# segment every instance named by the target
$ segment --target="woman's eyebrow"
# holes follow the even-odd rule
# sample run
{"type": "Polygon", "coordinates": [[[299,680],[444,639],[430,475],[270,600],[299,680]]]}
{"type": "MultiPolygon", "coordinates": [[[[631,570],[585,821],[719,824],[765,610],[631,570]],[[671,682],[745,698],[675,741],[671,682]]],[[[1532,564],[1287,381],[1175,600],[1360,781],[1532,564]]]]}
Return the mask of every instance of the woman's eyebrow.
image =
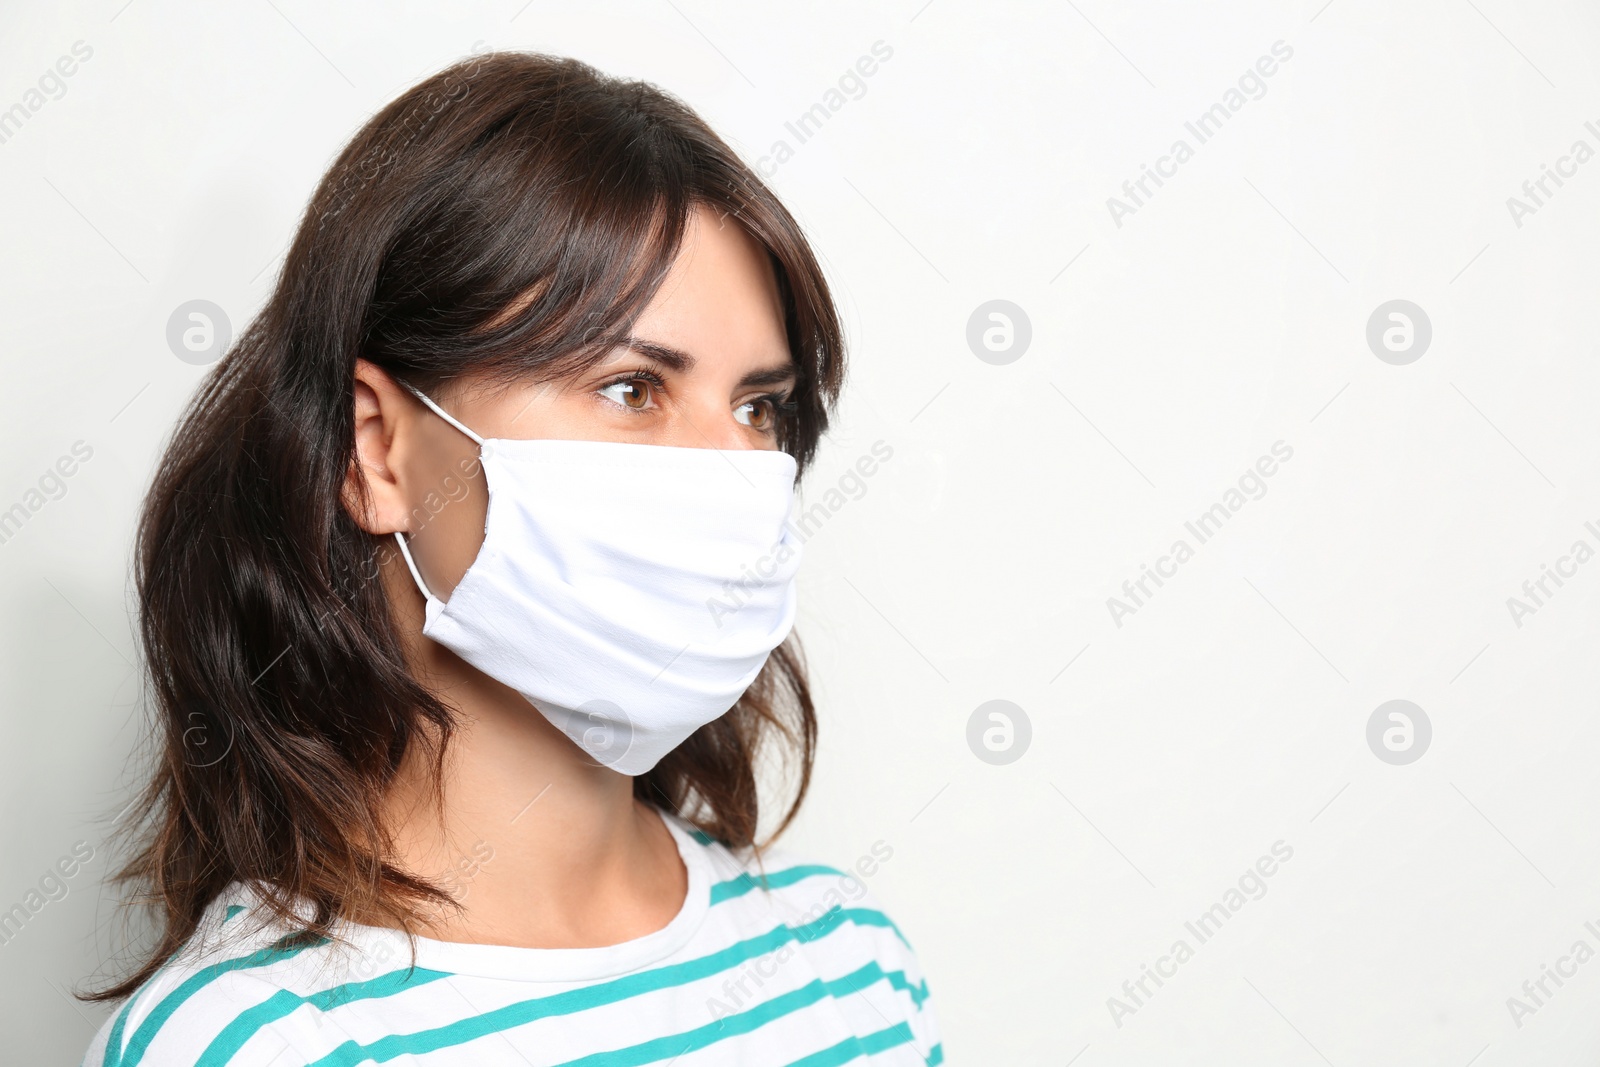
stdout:
{"type": "Polygon", "coordinates": [[[673,347],[640,338],[629,336],[622,341],[622,346],[631,349],[660,363],[679,373],[686,373],[694,367],[696,361],[691,355],[673,347]]]}
{"type": "Polygon", "coordinates": [[[797,373],[793,365],[787,364],[764,369],[756,370],[743,376],[738,384],[740,388],[755,386],[766,386],[777,385],[797,380],[797,373]]]}
{"type": "MultiPolygon", "coordinates": [[[[695,358],[682,350],[653,341],[631,336],[623,340],[622,345],[663,365],[678,373],[687,373],[696,365],[695,358]]],[[[742,387],[780,384],[795,378],[798,374],[792,362],[752,371],[743,376],[738,384],[742,387]]]]}

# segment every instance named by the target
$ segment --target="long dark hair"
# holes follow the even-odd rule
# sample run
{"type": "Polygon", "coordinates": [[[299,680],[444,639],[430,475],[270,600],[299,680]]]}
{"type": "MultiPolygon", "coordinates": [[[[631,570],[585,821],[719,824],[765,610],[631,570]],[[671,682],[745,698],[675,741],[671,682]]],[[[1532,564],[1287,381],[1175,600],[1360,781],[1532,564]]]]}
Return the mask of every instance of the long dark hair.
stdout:
{"type": "MultiPolygon", "coordinates": [[[[338,157],[310,202],[269,301],[197,391],[163,456],[141,514],[135,557],[141,634],[156,722],[156,766],[123,827],[136,846],[117,877],[152,914],[156,940],[125,979],[84,997],[101,1001],[131,994],[192,936],[207,904],[234,879],[255,882],[279,917],[312,934],[326,934],[335,918],[381,914],[410,930],[420,904],[451,901],[448,891],[391,864],[381,799],[408,749],[421,745],[438,783],[453,714],[410,674],[377,572],[390,542],[362,532],[339,502],[354,457],[353,368],[358,355],[425,391],[469,369],[496,377],[551,376],[592,363],[621,341],[670,268],[696,204],[734,218],[770,254],[798,382],[779,442],[806,469],[843,381],[843,337],[828,286],[797,222],[735,153],[680,100],[645,82],[610,77],[572,58],[493,52],[460,62],[409,90],[370,119],[338,157]],[[295,918],[297,900],[314,906],[309,924],[295,918]]],[[[634,781],[635,795],[668,808],[728,845],[765,847],[793,821],[810,781],[817,729],[803,659],[791,636],[736,705],[634,781]],[[769,840],[757,846],[757,754],[772,734],[799,768],[792,802],[769,840]]]]}

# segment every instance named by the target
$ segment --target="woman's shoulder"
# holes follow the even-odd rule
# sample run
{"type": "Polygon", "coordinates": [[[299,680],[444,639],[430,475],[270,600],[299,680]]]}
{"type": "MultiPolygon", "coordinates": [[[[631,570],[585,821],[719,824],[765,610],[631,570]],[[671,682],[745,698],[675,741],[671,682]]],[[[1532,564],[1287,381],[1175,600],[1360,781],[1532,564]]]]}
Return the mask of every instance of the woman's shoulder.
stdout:
{"type": "Polygon", "coordinates": [[[709,886],[710,916],[738,925],[751,937],[767,932],[777,958],[798,950],[811,959],[818,974],[841,984],[841,990],[863,990],[881,982],[913,1032],[915,1044],[933,1064],[942,1058],[938,1025],[925,976],[910,936],[891,915],[891,905],[878,890],[884,866],[892,861],[894,848],[880,838],[853,858],[830,856],[784,844],[769,844],[761,848],[729,846],[679,820],[704,850],[714,873],[709,886]]]}
{"type": "Polygon", "coordinates": [[[238,1067],[269,1064],[290,1048],[300,1048],[301,1017],[291,1014],[305,999],[294,991],[307,976],[335,965],[328,938],[304,936],[272,915],[250,888],[236,882],[210,903],[191,938],[132,994],[117,1003],[84,1054],[83,1067],[144,1064],[225,1063],[238,1067]]]}
{"type": "Polygon", "coordinates": [[[862,854],[850,860],[799,849],[786,842],[752,846],[730,846],[678,816],[670,816],[706,852],[714,874],[710,895],[714,904],[745,897],[758,891],[782,906],[804,905],[804,911],[822,914],[833,908],[871,912],[875,922],[892,930],[899,930],[888,918],[883,902],[870,885],[894,855],[893,847],[881,839],[872,843],[862,854]]]}
{"type": "Polygon", "coordinates": [[[893,852],[884,842],[875,842],[876,854],[869,851],[852,860],[795,847],[787,843],[769,843],[758,849],[752,846],[730,847],[696,830],[698,840],[710,851],[719,876],[711,886],[712,904],[748,897],[758,899],[812,922],[834,910],[900,934],[899,927],[889,918],[886,906],[872,885],[893,852]]]}

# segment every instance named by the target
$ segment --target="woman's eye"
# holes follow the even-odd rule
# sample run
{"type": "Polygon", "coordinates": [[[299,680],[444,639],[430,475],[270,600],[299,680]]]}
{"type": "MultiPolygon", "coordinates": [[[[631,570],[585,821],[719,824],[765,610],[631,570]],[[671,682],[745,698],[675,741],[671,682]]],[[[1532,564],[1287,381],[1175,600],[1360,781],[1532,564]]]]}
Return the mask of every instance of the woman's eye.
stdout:
{"type": "Polygon", "coordinates": [[[633,410],[646,410],[649,406],[651,386],[649,382],[641,378],[631,378],[615,382],[601,389],[601,393],[617,403],[633,410]]]}
{"type": "Polygon", "coordinates": [[[759,398],[741,405],[736,409],[735,418],[741,423],[762,431],[771,430],[775,421],[775,409],[773,401],[769,398],[759,398]]]}

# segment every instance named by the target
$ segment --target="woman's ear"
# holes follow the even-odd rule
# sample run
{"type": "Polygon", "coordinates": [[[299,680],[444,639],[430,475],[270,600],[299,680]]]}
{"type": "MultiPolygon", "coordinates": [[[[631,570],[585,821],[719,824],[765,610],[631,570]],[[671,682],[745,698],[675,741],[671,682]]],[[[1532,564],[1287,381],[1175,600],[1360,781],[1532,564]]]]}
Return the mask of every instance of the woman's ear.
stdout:
{"type": "Polygon", "coordinates": [[[396,461],[401,450],[398,441],[413,414],[411,397],[389,374],[368,360],[356,359],[353,395],[355,452],[341,492],[341,502],[358,526],[376,536],[404,530],[408,514],[396,461]]]}

